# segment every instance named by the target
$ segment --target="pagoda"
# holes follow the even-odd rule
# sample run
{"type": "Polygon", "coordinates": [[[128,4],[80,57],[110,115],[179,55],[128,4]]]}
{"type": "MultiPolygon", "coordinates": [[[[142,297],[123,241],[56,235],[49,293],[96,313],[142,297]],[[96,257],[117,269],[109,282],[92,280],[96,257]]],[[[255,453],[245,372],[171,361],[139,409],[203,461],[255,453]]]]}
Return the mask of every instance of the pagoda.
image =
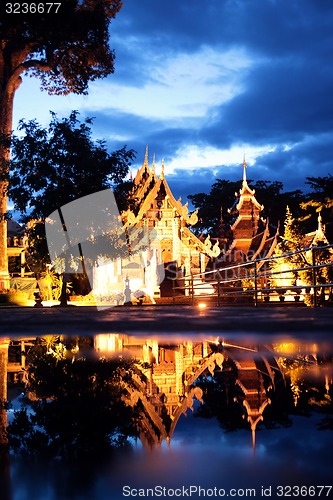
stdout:
{"type": "Polygon", "coordinates": [[[234,205],[229,211],[231,218],[230,232],[231,234],[231,241],[222,259],[232,264],[271,256],[278,241],[279,233],[278,228],[275,228],[272,235],[268,219],[265,220],[261,217],[264,206],[259,203],[255,196],[255,190],[249,187],[246,174],[247,168],[246,162],[244,157],[243,166],[243,177],[241,189],[237,195],[234,205]]]}

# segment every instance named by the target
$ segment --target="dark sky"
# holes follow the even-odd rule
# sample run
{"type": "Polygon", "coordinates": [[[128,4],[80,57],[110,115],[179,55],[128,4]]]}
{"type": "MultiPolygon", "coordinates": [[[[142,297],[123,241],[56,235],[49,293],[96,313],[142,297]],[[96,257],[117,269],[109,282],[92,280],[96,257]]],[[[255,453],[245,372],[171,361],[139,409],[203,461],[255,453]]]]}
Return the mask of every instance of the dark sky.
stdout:
{"type": "Polygon", "coordinates": [[[123,7],[111,26],[111,44],[116,52],[116,74],[90,85],[89,96],[52,97],[39,92],[39,81],[27,78],[17,93],[15,105],[15,124],[21,118],[36,118],[46,126],[50,118],[49,109],[64,117],[73,109],[79,110],[82,117],[95,117],[94,134],[107,140],[111,150],[127,145],[138,152],[133,172],[142,164],[146,145],[149,145],[149,162],[155,153],[157,173],[164,158],[166,176],[176,196],[208,191],[216,178],[236,180],[241,178],[244,154],[248,165],[248,179],[282,180],[286,190],[305,188],[306,176],[325,176],[332,171],[333,107],[333,2],[328,0],[171,0],[164,2],[153,0],[124,0],[123,7]]]}

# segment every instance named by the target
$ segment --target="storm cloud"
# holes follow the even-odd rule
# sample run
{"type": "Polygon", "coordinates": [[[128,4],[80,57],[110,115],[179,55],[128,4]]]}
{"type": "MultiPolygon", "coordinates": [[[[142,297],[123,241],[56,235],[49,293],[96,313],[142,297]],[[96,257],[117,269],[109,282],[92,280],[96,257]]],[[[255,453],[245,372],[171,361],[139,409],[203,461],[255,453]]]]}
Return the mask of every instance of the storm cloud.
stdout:
{"type": "Polygon", "coordinates": [[[254,180],[264,179],[282,181],[286,189],[306,188],[306,176],[324,176],[332,172],[333,104],[332,94],[333,82],[332,54],[333,50],[333,4],[326,0],[212,0],[205,2],[194,0],[159,2],[152,0],[124,0],[122,9],[111,25],[111,43],[116,53],[116,72],[108,78],[91,84],[88,96],[51,97],[39,90],[39,81],[27,78],[17,93],[15,105],[15,124],[20,118],[35,119],[46,125],[50,119],[49,109],[64,117],[73,109],[79,110],[82,117],[95,117],[94,130],[96,137],[105,139],[112,150],[126,145],[138,152],[133,172],[142,164],[146,145],[149,145],[149,161],[156,154],[157,173],[163,158],[167,178],[176,196],[208,191],[216,178],[235,180],[241,178],[241,165],[245,154],[249,168],[249,177],[254,180]]]}

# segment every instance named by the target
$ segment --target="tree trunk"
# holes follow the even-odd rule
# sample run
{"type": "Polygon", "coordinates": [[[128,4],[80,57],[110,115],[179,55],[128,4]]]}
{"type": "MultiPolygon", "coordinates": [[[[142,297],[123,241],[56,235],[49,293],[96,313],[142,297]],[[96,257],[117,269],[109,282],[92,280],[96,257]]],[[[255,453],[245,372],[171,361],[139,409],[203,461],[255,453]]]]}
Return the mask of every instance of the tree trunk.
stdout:
{"type": "Polygon", "coordinates": [[[8,270],[7,242],[7,222],[4,216],[7,211],[7,197],[6,192],[7,186],[5,181],[0,180],[0,238],[0,289],[9,289],[10,284],[8,270]]]}
{"type": "MultiPolygon", "coordinates": [[[[7,199],[8,177],[10,154],[10,148],[7,142],[11,135],[12,128],[13,110],[14,96],[16,90],[20,84],[20,77],[14,82],[10,82],[10,78],[8,78],[8,83],[2,80],[6,79],[2,67],[0,72],[1,76],[0,87],[0,171],[0,289],[9,289],[8,259],[7,250],[7,214],[8,206],[7,199]]],[[[3,61],[0,58],[0,66],[3,61]]]]}

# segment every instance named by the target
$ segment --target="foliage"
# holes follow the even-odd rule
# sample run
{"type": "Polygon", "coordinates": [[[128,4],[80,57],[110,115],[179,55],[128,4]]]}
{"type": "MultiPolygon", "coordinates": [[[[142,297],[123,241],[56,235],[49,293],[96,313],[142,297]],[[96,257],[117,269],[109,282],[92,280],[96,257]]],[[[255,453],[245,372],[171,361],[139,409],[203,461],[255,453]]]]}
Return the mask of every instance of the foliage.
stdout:
{"type": "MultiPolygon", "coordinates": [[[[332,264],[333,258],[333,254],[332,249],[325,248],[326,244],[324,241],[317,241],[317,245],[309,251],[308,260],[312,263],[313,258],[315,264],[325,266],[316,269],[315,278],[317,285],[322,285],[333,282],[333,269],[332,265],[326,267],[325,264],[332,264]]],[[[313,285],[313,271],[305,269],[305,270],[299,272],[299,276],[303,283],[309,285],[313,285]]],[[[320,287],[316,292],[318,299],[318,303],[323,305],[326,299],[325,296],[325,287],[320,287]]],[[[308,294],[305,299],[306,305],[313,305],[313,296],[308,294]]],[[[332,290],[329,288],[329,301],[332,297],[332,290]]]]}
{"type": "Polygon", "coordinates": [[[114,71],[114,53],[109,44],[109,28],[110,20],[115,17],[122,4],[120,0],[62,0],[59,11],[52,9],[48,13],[46,7],[44,13],[6,14],[2,15],[0,23],[0,37],[4,42],[0,50],[7,55],[6,62],[11,61],[16,57],[16,64],[12,70],[13,76],[18,78],[20,74],[29,72],[31,76],[37,76],[41,81],[42,87],[51,94],[62,95],[70,93],[82,94],[87,92],[88,82],[103,77],[114,71]]]}
{"type": "Polygon", "coordinates": [[[21,5],[12,3],[2,4],[4,11],[0,18],[0,189],[0,271],[6,274],[8,270],[8,262],[6,256],[6,237],[7,197],[10,150],[8,142],[11,135],[14,100],[15,94],[22,82],[22,74],[40,78],[41,88],[50,94],[63,95],[71,93],[86,94],[89,82],[106,76],[114,71],[114,53],[109,44],[110,33],[109,28],[110,23],[122,6],[121,0],[63,0],[58,4],[38,4],[38,12],[32,10],[33,4],[26,3],[21,5]],[[18,5],[28,7],[29,12],[15,13],[10,11],[18,5]],[[39,6],[44,6],[41,13],[39,6]],[[54,7],[59,6],[59,13],[54,7]]]}
{"type": "Polygon", "coordinates": [[[66,349],[65,345],[47,338],[44,343],[39,342],[30,357],[29,368],[29,384],[27,389],[35,393],[37,398],[30,402],[32,412],[24,408],[15,413],[15,419],[8,429],[11,446],[30,454],[46,455],[53,457],[81,457],[97,451],[102,454],[120,443],[125,443],[128,436],[134,433],[131,423],[133,411],[130,407],[126,407],[122,400],[122,379],[131,372],[132,360],[103,360],[81,357],[66,349]]]}
{"type": "Polygon", "coordinates": [[[292,252],[301,249],[304,237],[305,236],[303,232],[299,221],[294,218],[289,206],[287,206],[285,218],[284,227],[283,239],[281,243],[281,247],[284,252],[292,252]]]}
{"type": "Polygon", "coordinates": [[[10,289],[8,290],[0,290],[0,304],[14,305],[18,305],[23,306],[28,304],[29,296],[30,295],[26,292],[14,289],[10,289]]]}
{"type": "Polygon", "coordinates": [[[270,279],[270,285],[274,287],[282,287],[295,286],[298,274],[292,270],[302,267],[304,264],[304,254],[291,255],[282,257],[282,255],[294,252],[303,248],[304,234],[298,220],[294,218],[289,206],[287,205],[284,226],[284,231],[282,239],[278,244],[275,250],[275,254],[276,258],[271,261],[270,266],[271,271],[275,273],[282,273],[273,275],[270,279]],[[290,270],[290,272],[285,271],[290,270]]]}
{"type": "Polygon", "coordinates": [[[128,173],[130,164],[134,157],[134,151],[123,148],[112,153],[108,153],[106,143],[100,140],[96,141],[92,140],[92,119],[86,119],[80,123],[78,111],[73,111],[68,118],[59,119],[55,113],[51,113],[52,118],[49,126],[45,129],[35,120],[25,122],[21,120],[18,129],[25,134],[21,136],[14,136],[12,142],[12,156],[9,195],[15,204],[15,208],[21,212],[26,220],[44,218],[59,207],[76,199],[113,186],[121,183],[128,173]]]}
{"type": "MultiPolygon", "coordinates": [[[[217,179],[213,185],[209,194],[203,193],[199,193],[187,196],[198,211],[199,221],[193,229],[198,235],[209,232],[216,237],[220,236],[228,238],[228,233],[230,225],[230,216],[229,212],[236,200],[241,187],[242,181],[233,182],[228,180],[217,179]]],[[[285,208],[288,204],[296,210],[299,209],[299,204],[302,198],[302,192],[299,190],[288,192],[283,192],[283,183],[278,181],[273,181],[261,180],[256,182],[248,181],[249,186],[255,190],[255,195],[260,203],[264,205],[262,216],[269,219],[270,223],[275,225],[284,220],[284,212],[285,208]]]]}
{"type": "Polygon", "coordinates": [[[15,205],[15,209],[21,212],[23,221],[30,221],[27,228],[30,255],[34,262],[34,269],[38,271],[44,270],[48,259],[48,252],[46,242],[44,221],[47,216],[60,207],[78,198],[112,187],[118,188],[118,193],[122,195],[121,201],[124,205],[125,194],[131,187],[130,183],[122,181],[127,175],[131,162],[134,157],[134,151],[123,148],[112,153],[108,152],[105,142],[100,140],[96,141],[92,139],[91,118],[80,122],[77,111],[73,111],[68,118],[59,119],[55,113],[51,113],[52,118],[48,127],[44,129],[34,120],[25,122],[21,119],[19,129],[24,133],[23,137],[14,136],[12,142],[12,153],[9,194],[15,205]]]}
{"type": "MultiPolygon", "coordinates": [[[[45,272],[42,272],[38,281],[41,296],[43,300],[55,300],[59,299],[61,293],[62,285],[62,279],[54,271],[47,268],[45,272]]],[[[67,287],[70,285],[67,283],[67,287]]]]}
{"type": "Polygon", "coordinates": [[[235,193],[240,187],[240,182],[233,182],[226,180],[217,179],[213,185],[209,194],[203,193],[199,193],[192,195],[188,195],[189,199],[198,211],[198,215],[199,221],[193,229],[197,234],[205,233],[207,232],[216,235],[220,235],[221,229],[221,208],[222,210],[222,218],[227,220],[228,222],[229,216],[227,209],[233,205],[234,201],[235,193]]]}
{"type": "Polygon", "coordinates": [[[206,418],[204,419],[216,417],[219,424],[225,431],[229,432],[248,427],[246,420],[243,417],[244,413],[241,407],[237,402],[236,397],[238,393],[237,387],[235,383],[236,378],[234,373],[225,372],[222,376],[215,375],[212,379],[207,379],[204,375],[198,379],[197,384],[203,391],[203,404],[198,407],[195,413],[195,417],[206,418]]]}
{"type": "Polygon", "coordinates": [[[326,235],[329,241],[333,241],[333,176],[329,173],[328,176],[322,177],[307,177],[306,183],[310,186],[311,190],[305,197],[305,201],[301,202],[301,208],[307,213],[303,217],[304,224],[307,232],[313,230],[313,223],[317,218],[317,213],[321,212],[324,221],[327,222],[326,227],[326,235]]]}

